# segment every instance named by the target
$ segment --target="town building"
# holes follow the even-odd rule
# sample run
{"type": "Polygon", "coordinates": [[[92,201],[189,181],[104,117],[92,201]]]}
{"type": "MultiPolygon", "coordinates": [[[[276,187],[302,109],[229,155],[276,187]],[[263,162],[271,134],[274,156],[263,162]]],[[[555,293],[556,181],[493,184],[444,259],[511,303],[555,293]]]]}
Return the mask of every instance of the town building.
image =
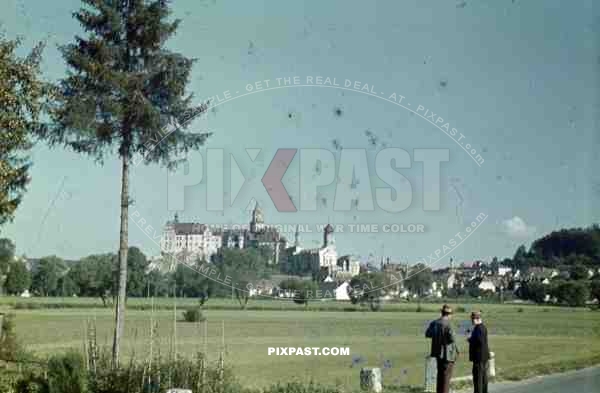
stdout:
{"type": "Polygon", "coordinates": [[[478,285],[478,288],[483,291],[490,291],[495,292],[497,287],[493,280],[487,279],[481,279],[478,285]]]}
{"type": "MultiPolygon", "coordinates": [[[[326,280],[330,281],[334,280],[338,271],[343,271],[338,266],[338,257],[333,235],[333,227],[329,224],[324,228],[323,239],[323,246],[313,249],[301,249],[297,248],[291,255],[287,255],[286,269],[293,269],[295,274],[311,274],[314,279],[320,281],[326,280]]],[[[299,247],[296,243],[295,247],[299,247]]]]}
{"type": "Polygon", "coordinates": [[[337,258],[337,268],[335,272],[335,277],[336,281],[348,280],[360,273],[360,262],[351,255],[345,255],[337,258]]]}
{"type": "Polygon", "coordinates": [[[500,276],[505,276],[511,273],[512,271],[512,269],[510,267],[502,265],[499,265],[497,274],[500,276]]]}

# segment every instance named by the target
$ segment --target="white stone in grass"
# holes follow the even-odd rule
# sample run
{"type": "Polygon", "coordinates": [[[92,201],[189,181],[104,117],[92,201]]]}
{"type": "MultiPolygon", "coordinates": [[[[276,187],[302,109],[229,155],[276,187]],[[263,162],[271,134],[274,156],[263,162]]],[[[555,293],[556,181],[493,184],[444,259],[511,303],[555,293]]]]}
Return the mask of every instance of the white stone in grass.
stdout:
{"type": "Polygon", "coordinates": [[[360,385],[361,389],[376,393],[380,393],[382,390],[382,376],[380,368],[362,368],[360,372],[360,385]]]}

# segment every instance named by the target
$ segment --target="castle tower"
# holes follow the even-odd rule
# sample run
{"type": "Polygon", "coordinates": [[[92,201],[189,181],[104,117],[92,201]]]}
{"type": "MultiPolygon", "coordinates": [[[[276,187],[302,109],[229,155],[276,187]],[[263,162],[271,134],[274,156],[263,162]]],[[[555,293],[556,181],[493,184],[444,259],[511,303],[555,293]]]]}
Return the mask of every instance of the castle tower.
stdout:
{"type": "Polygon", "coordinates": [[[262,227],[264,223],[262,210],[259,205],[257,201],[256,204],[252,214],[252,218],[250,224],[250,232],[255,233],[262,227]]]}

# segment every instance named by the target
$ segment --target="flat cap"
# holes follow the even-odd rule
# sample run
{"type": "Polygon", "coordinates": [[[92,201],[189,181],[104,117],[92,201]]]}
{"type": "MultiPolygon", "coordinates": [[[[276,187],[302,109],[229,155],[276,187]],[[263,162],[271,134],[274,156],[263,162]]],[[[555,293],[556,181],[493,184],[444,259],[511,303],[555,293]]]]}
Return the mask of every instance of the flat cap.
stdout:
{"type": "Polygon", "coordinates": [[[471,318],[474,319],[480,319],[481,317],[481,311],[473,311],[471,314],[471,318]]]}
{"type": "Polygon", "coordinates": [[[444,304],[441,310],[442,313],[452,314],[453,312],[452,308],[449,305],[445,304],[444,304]]]}

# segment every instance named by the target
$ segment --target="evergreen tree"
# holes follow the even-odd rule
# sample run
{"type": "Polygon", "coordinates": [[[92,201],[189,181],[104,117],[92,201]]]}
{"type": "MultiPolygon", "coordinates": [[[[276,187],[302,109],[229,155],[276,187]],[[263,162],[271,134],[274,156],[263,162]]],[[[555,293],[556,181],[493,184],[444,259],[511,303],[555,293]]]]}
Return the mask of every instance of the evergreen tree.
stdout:
{"type": "Polygon", "coordinates": [[[82,0],[85,6],[73,15],[79,21],[86,33],[86,37],[76,36],[75,42],[60,48],[69,68],[68,74],[57,86],[56,101],[51,113],[53,120],[52,125],[40,131],[38,135],[52,146],[65,146],[79,153],[88,154],[102,164],[106,154],[116,151],[121,161],[121,189],[120,240],[118,258],[118,290],[115,311],[115,328],[113,342],[113,366],[118,365],[120,343],[124,330],[128,251],[128,208],[132,202],[129,196],[129,166],[138,158],[145,163],[160,163],[171,169],[183,161],[181,154],[200,148],[210,133],[191,133],[184,131],[194,117],[206,111],[206,104],[195,107],[191,106],[193,97],[185,91],[194,61],[167,49],[164,43],[177,31],[179,20],[170,21],[170,2],[166,0],[82,0]]]}

